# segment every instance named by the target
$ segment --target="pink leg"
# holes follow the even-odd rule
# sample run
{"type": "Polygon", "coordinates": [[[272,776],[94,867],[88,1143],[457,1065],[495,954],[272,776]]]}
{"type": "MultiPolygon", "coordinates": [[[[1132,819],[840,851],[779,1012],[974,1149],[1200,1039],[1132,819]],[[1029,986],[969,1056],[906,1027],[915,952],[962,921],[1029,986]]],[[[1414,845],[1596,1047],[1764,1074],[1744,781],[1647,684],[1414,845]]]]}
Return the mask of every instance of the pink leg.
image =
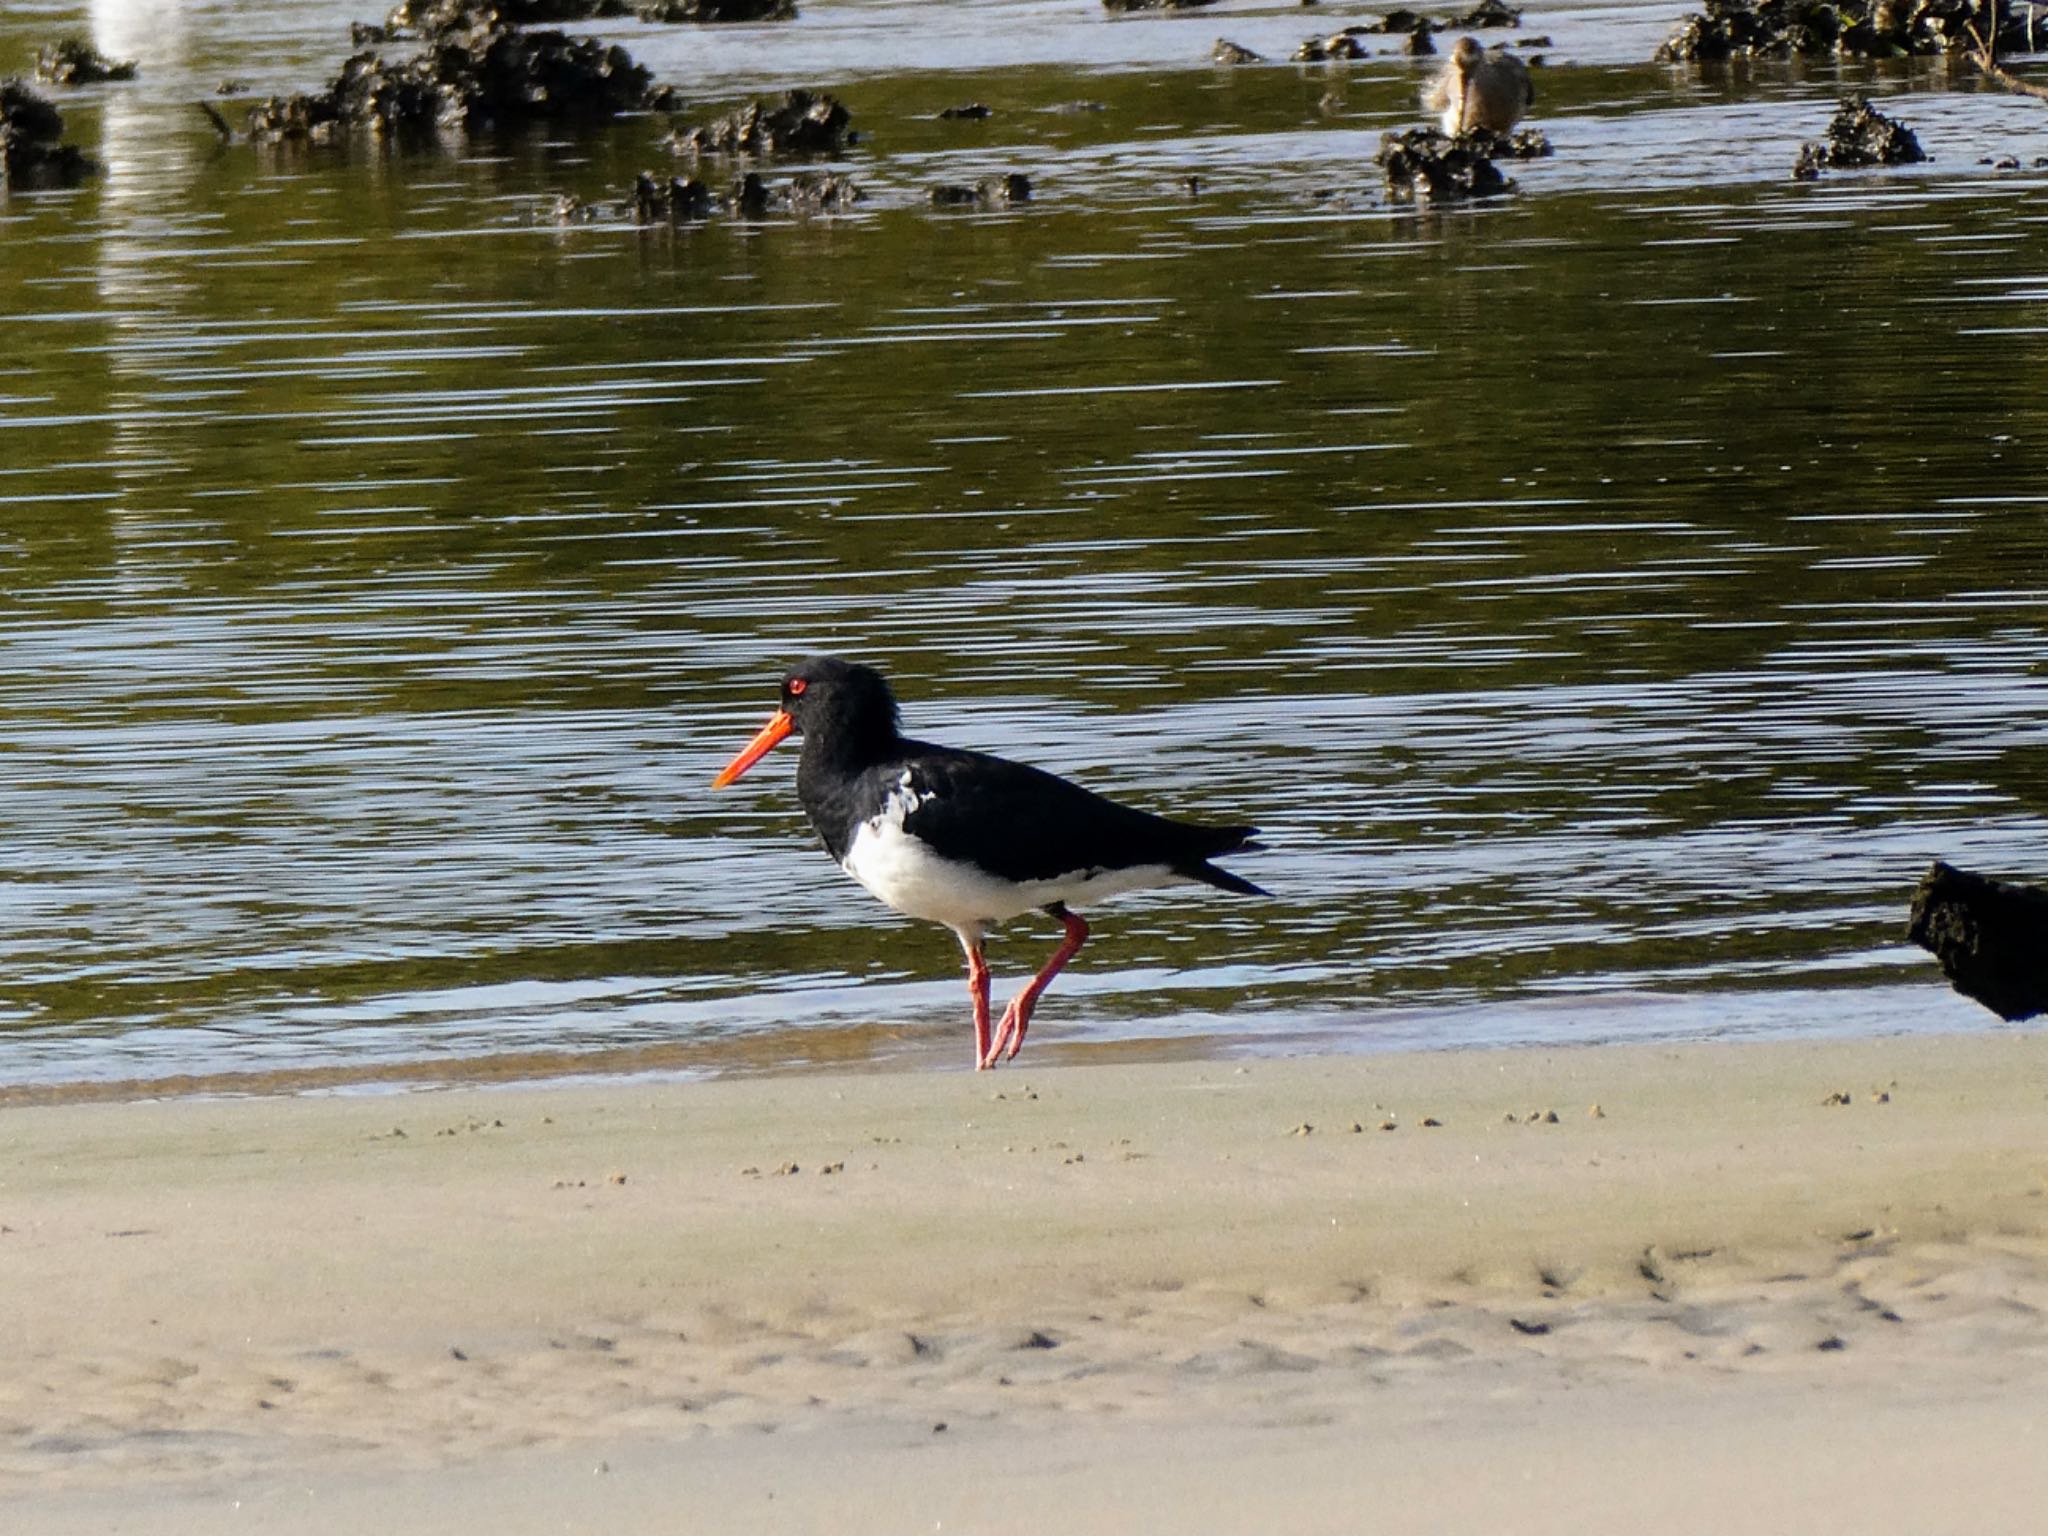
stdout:
{"type": "Polygon", "coordinates": [[[1081,948],[1089,936],[1088,925],[1060,903],[1046,909],[1060,919],[1065,927],[1065,938],[1047,963],[1007,1007],[996,1031],[994,1041],[980,1063],[985,1067],[995,1066],[998,1056],[1014,1060],[1022,1045],[1036,1002],[1057,975],[1081,948]]]}
{"type": "Polygon", "coordinates": [[[967,958],[968,977],[973,1013],[976,1070],[980,1070],[989,1065],[990,1029],[990,977],[980,940],[970,941],[963,934],[962,943],[967,958]]]}

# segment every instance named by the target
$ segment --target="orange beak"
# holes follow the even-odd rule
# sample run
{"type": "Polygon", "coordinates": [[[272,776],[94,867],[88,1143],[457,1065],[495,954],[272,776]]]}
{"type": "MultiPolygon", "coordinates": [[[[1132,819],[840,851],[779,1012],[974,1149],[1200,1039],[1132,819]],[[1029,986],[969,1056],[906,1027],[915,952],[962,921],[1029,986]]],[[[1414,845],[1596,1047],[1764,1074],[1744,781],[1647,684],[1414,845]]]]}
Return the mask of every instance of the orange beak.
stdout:
{"type": "Polygon", "coordinates": [[[712,788],[722,788],[734,782],[790,733],[794,725],[793,717],[787,711],[779,710],[736,757],[712,780],[712,788]]]}

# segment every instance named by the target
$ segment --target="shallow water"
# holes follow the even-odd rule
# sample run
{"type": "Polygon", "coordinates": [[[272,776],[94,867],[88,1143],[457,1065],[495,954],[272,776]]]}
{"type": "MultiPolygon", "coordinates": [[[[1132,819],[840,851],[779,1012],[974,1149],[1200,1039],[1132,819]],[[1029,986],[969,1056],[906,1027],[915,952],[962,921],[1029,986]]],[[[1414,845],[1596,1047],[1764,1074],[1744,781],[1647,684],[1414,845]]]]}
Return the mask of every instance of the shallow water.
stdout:
{"type": "MultiPolygon", "coordinates": [[[[12,6],[0,23],[0,73],[73,30],[143,61],[144,80],[60,94],[73,134],[108,163],[100,183],[0,203],[0,916],[0,1086],[249,1071],[326,1083],[443,1071],[685,1071],[967,1052],[954,941],[882,911],[820,855],[795,806],[787,750],[717,796],[705,782],[768,712],[786,658],[831,648],[885,665],[919,733],[1033,760],[1158,809],[1262,824],[1270,851],[1235,861],[1274,901],[1174,893],[1122,903],[1041,1013],[1033,1047],[1229,1050],[1311,1039],[1335,1047],[1965,1027],[1980,1021],[1901,940],[1907,894],[1931,856],[2041,878],[2047,761],[2048,407],[2031,387],[2048,337],[2048,173],[1978,167],[1984,155],[2048,156],[2048,114],[1927,66],[1700,75],[1643,65],[1676,10],[1537,6],[1523,28],[1550,35],[1538,117],[1558,148],[1496,204],[1434,214],[1388,205],[1367,162],[1380,131],[1413,122],[1417,65],[1209,67],[1218,34],[1270,53],[1369,13],[1263,4],[1113,21],[1086,4],[811,4],[790,28],[619,28],[639,58],[711,107],[785,83],[838,88],[867,138],[845,165],[871,193],[854,215],[652,231],[547,222],[553,195],[621,196],[665,123],[397,150],[222,147],[191,103],[229,74],[265,89],[319,84],[347,53],[348,6],[12,6]],[[1845,83],[1895,97],[1935,163],[1794,185],[1785,174],[1845,83]],[[925,187],[1015,168],[1034,178],[1035,203],[1001,215],[929,211],[925,187]],[[997,114],[964,124],[931,114],[979,98],[997,114]]],[[[1042,957],[1052,925],[1020,923],[995,945],[999,987],[1042,957]]]]}

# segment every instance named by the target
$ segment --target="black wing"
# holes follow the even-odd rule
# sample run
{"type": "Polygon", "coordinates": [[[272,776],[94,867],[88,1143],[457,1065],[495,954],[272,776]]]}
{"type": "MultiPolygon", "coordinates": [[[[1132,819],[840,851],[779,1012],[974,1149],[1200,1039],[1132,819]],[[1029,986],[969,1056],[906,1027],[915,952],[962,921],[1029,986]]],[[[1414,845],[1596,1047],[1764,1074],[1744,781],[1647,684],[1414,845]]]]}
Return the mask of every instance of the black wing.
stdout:
{"type": "Polygon", "coordinates": [[[1193,879],[1255,894],[1257,888],[1206,864],[1209,858],[1246,848],[1255,829],[1246,826],[1214,827],[1177,821],[1121,805],[1040,769],[977,753],[908,743],[905,760],[884,771],[898,784],[908,772],[908,788],[916,802],[905,818],[904,828],[946,858],[971,863],[1000,878],[1017,881],[1049,879],[1083,870],[1165,865],[1193,879]]]}

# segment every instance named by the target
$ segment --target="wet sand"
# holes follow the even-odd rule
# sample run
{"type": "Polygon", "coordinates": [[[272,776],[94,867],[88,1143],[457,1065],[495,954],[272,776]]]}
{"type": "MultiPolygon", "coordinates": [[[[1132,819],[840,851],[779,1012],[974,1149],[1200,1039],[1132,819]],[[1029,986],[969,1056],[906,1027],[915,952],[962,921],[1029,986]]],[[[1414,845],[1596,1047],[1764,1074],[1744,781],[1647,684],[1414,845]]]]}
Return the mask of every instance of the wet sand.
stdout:
{"type": "Polygon", "coordinates": [[[2048,1036],[2014,1032],[1931,1039],[1462,1053],[929,1073],[17,1108],[0,1111],[0,1488],[11,1532],[438,1529],[486,1519],[499,1530],[976,1530],[1434,1530],[1480,1518],[1523,1531],[1866,1527],[1922,1531],[2027,1529],[2048,1488],[2048,1036]]]}

